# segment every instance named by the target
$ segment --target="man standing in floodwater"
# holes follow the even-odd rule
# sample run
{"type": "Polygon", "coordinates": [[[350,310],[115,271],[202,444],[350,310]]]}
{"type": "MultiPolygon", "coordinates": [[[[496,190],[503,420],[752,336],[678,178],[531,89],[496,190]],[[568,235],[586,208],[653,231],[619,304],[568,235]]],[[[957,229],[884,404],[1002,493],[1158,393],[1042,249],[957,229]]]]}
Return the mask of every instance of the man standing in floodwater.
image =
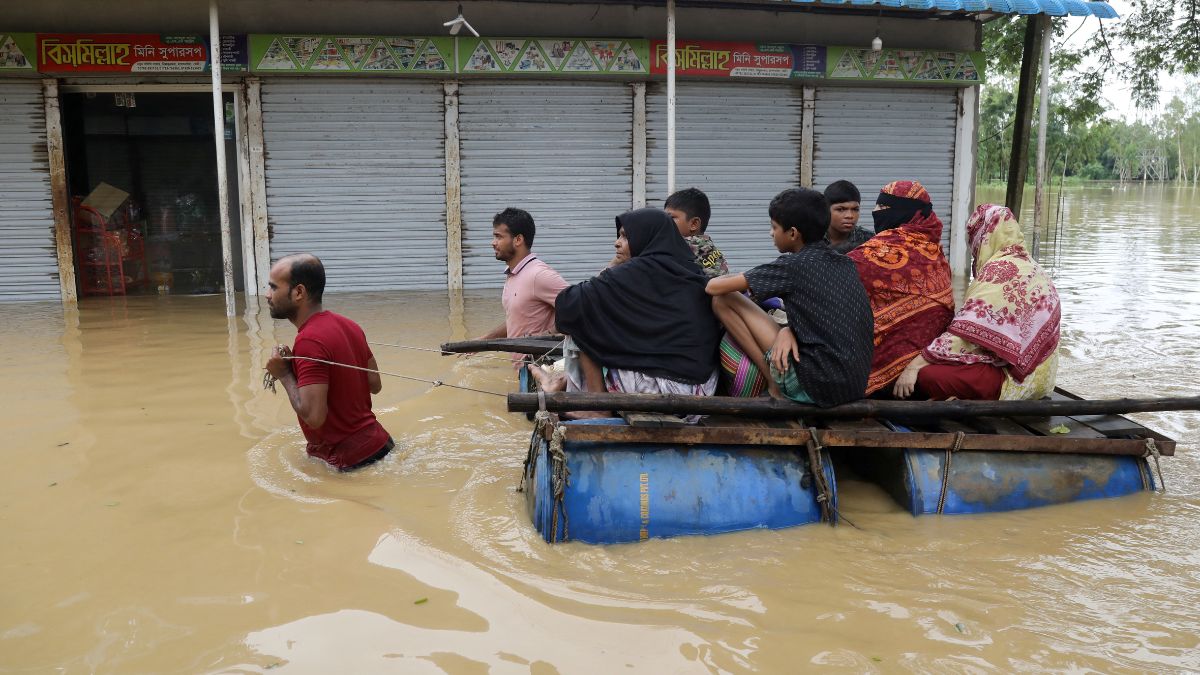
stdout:
{"type": "MultiPolygon", "coordinates": [[[[492,245],[496,259],[506,263],[502,300],[506,321],[484,335],[479,339],[512,338],[551,333],[555,331],[555,302],[559,293],[568,286],[561,275],[531,252],[535,233],[535,222],[528,212],[515,208],[507,208],[494,217],[492,245]]],[[[514,354],[514,360],[519,361],[523,356],[514,354]]]]}
{"type": "Polygon", "coordinates": [[[270,268],[267,301],[272,319],[288,319],[299,329],[293,347],[277,346],[265,368],[283,385],[307,440],[307,453],[324,461],[342,471],[357,469],[382,459],[395,446],[392,439],[371,411],[371,395],[381,392],[382,384],[376,361],[366,341],[364,331],[352,320],[322,308],[322,298],[326,277],[322,262],[312,254],[295,254],[280,259],[270,268]]]}

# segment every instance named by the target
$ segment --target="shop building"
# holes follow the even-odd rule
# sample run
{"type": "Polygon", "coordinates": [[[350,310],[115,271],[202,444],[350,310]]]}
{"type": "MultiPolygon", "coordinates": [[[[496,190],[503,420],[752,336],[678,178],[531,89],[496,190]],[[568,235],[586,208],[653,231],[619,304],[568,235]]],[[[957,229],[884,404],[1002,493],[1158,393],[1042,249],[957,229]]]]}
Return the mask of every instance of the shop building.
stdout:
{"type": "MultiPolygon", "coordinates": [[[[650,3],[465,2],[463,12],[484,37],[446,35],[441,23],[457,14],[457,4],[436,2],[223,2],[220,8],[232,267],[236,291],[259,294],[272,259],[301,250],[321,255],[330,272],[330,291],[487,288],[502,285],[503,276],[490,248],[492,215],[507,206],[526,208],[539,224],[534,249],[572,281],[588,277],[611,256],[615,215],[633,206],[661,204],[667,193],[666,8],[650,3]]],[[[772,258],[766,204],[782,188],[850,179],[868,200],[889,180],[912,177],[926,184],[947,227],[943,242],[958,274],[967,269],[963,226],[973,201],[978,85],[986,78],[980,46],[981,21],[1017,11],[1110,16],[1106,3],[1047,0],[1015,8],[1004,0],[895,0],[834,4],[766,1],[733,4],[681,3],[677,10],[676,188],[699,186],[714,203],[710,232],[737,269],[772,258]]],[[[0,29],[0,269],[0,298],[7,300],[65,299],[116,287],[106,258],[104,283],[96,282],[95,219],[116,236],[126,293],[196,293],[217,291],[221,264],[212,97],[208,75],[207,3],[181,4],[169,13],[147,11],[152,2],[66,12],[66,0],[50,0],[9,13],[0,29]],[[129,199],[98,216],[80,206],[103,185],[116,189],[103,204],[129,199]]]]}

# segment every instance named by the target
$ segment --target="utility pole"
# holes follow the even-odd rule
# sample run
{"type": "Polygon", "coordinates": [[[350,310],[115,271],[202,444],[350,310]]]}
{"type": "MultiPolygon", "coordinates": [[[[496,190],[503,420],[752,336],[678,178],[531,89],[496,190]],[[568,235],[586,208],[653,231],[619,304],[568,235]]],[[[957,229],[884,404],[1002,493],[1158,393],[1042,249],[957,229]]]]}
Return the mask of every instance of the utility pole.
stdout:
{"type": "Polygon", "coordinates": [[[1045,26],[1049,23],[1048,16],[1041,14],[1026,16],[1026,28],[1020,77],[1017,96],[1006,198],[1006,206],[1019,217],[1028,166],[1028,151],[1033,113],[1033,106],[1039,60],[1045,26]]]}

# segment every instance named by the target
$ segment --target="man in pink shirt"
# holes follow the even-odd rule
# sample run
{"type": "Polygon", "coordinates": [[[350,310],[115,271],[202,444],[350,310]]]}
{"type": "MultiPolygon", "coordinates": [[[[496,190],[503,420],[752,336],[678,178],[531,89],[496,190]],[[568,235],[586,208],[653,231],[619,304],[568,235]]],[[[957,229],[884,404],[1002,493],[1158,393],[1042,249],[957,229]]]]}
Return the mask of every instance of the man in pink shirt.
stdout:
{"type": "Polygon", "coordinates": [[[557,272],[531,252],[535,231],[535,223],[529,213],[520,209],[507,208],[494,217],[492,245],[496,258],[507,264],[502,300],[506,315],[505,322],[480,338],[487,339],[555,333],[555,301],[559,293],[569,285],[557,272]]]}

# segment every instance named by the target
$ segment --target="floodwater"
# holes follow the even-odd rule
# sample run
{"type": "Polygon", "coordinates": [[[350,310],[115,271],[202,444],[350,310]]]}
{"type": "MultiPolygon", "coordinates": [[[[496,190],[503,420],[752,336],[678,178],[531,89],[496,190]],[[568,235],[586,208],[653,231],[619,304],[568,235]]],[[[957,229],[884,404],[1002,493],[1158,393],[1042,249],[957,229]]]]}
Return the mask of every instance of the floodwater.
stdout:
{"type": "MultiPolygon", "coordinates": [[[[1163,461],[1168,492],[980,517],[911,518],[871,485],[842,482],[842,511],[861,528],[813,526],[612,546],[546,545],[529,525],[516,485],[529,434],[525,418],[505,413],[502,398],[389,377],[374,406],[399,448],[378,466],[343,476],[308,458],[285,396],[262,391],[261,368],[271,344],[291,341],[295,331],[256,307],[227,322],[220,297],[90,299],[65,314],[57,305],[8,305],[0,329],[0,456],[5,468],[0,478],[0,670],[15,672],[585,673],[820,672],[1168,671],[1200,668],[1200,413],[1146,414],[1137,419],[1181,441],[1177,457],[1163,461]]],[[[1062,236],[1042,249],[1065,301],[1061,384],[1089,396],[1196,394],[1200,361],[1200,194],[1192,190],[1095,187],[1068,192],[1062,236]]],[[[361,321],[371,340],[423,347],[481,333],[501,319],[498,296],[482,293],[455,307],[442,293],[330,295],[326,306],[361,321]]],[[[375,348],[382,370],[501,393],[514,387],[507,363],[482,357],[454,358],[381,346],[375,348]]]]}

